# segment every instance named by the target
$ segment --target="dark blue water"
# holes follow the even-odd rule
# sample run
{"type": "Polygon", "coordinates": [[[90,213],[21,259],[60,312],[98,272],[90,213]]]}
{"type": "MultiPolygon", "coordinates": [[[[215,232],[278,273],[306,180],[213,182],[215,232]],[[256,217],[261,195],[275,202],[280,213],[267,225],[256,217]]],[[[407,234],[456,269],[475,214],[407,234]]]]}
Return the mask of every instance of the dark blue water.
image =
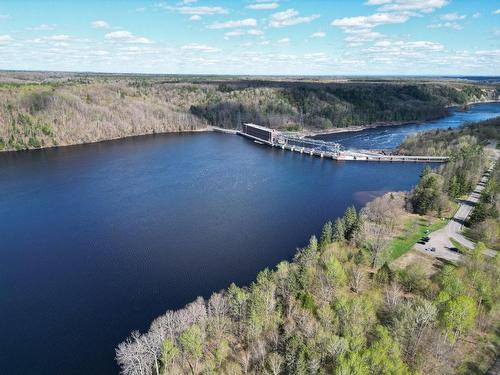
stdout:
{"type": "Polygon", "coordinates": [[[412,133],[425,131],[440,128],[438,129],[456,128],[468,122],[474,122],[500,116],[500,103],[486,103],[471,106],[469,111],[464,112],[453,109],[450,116],[434,121],[418,124],[410,124],[398,126],[388,126],[369,129],[362,131],[315,136],[314,138],[326,140],[340,143],[346,148],[371,149],[388,149],[397,147],[403,140],[407,136],[412,133]]]}
{"type": "Polygon", "coordinates": [[[319,232],[323,223],[338,216],[352,203],[359,207],[373,197],[389,190],[406,190],[416,183],[422,168],[421,164],[381,163],[338,163],[256,145],[240,137],[209,133],[192,135],[148,136],[96,144],[38,151],[0,154],[0,333],[0,374],[83,374],[113,374],[117,372],[114,362],[114,347],[136,329],[145,330],[153,319],[168,309],[179,308],[199,295],[207,296],[234,281],[242,285],[250,282],[259,270],[292,257],[297,246],[305,245],[310,234],[319,232]]]}

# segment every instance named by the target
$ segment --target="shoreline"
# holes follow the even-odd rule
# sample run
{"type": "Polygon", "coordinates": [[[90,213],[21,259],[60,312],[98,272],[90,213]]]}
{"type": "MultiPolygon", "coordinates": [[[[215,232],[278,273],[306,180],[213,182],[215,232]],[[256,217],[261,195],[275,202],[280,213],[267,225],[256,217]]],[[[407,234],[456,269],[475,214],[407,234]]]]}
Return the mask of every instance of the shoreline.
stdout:
{"type": "Polygon", "coordinates": [[[18,150],[12,149],[6,149],[0,150],[0,154],[3,153],[13,153],[30,151],[45,150],[70,147],[75,146],[88,145],[101,143],[121,140],[124,139],[139,137],[157,135],[171,135],[192,134],[208,132],[212,132],[214,131],[212,126],[208,126],[198,129],[190,130],[186,130],[166,132],[159,132],[151,133],[151,132],[136,134],[122,136],[92,141],[77,143],[60,144],[58,145],[44,146],[36,148],[30,148],[18,150]]]}

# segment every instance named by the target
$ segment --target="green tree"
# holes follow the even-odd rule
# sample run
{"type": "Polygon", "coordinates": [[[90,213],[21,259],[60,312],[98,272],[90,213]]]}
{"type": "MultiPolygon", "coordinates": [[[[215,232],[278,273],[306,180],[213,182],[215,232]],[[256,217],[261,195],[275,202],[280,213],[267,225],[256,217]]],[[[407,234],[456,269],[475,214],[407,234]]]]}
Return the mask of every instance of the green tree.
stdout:
{"type": "Polygon", "coordinates": [[[202,357],[203,353],[203,342],[201,328],[196,324],[191,326],[181,333],[179,337],[179,342],[183,352],[191,370],[192,374],[195,375],[199,373],[199,362],[202,357]]]}
{"type": "Polygon", "coordinates": [[[371,375],[370,370],[366,363],[358,352],[352,352],[349,354],[345,354],[341,356],[337,362],[337,365],[335,369],[335,375],[371,375]]]}
{"type": "Polygon", "coordinates": [[[225,361],[229,355],[231,350],[229,346],[228,342],[226,339],[222,339],[221,341],[217,343],[217,346],[214,352],[214,356],[217,368],[220,369],[225,361]]]}
{"type": "Polygon", "coordinates": [[[369,349],[367,349],[363,355],[363,359],[370,370],[370,374],[399,375],[409,375],[410,372],[407,366],[402,359],[399,344],[391,337],[389,332],[385,327],[378,325],[375,329],[374,335],[375,339],[372,343],[369,349]]]}
{"type": "Polygon", "coordinates": [[[333,253],[325,255],[323,262],[326,276],[327,276],[329,281],[332,286],[342,286],[346,284],[347,280],[347,276],[344,270],[342,265],[335,255],[333,253]]]}
{"type": "Polygon", "coordinates": [[[383,284],[391,284],[395,276],[395,272],[391,270],[387,262],[385,262],[377,271],[375,275],[375,280],[380,283],[383,284]]]}
{"type": "Polygon", "coordinates": [[[443,177],[440,175],[434,172],[423,175],[413,193],[411,200],[416,213],[424,215],[433,210],[440,210],[442,206],[443,177]]]}
{"type": "Polygon", "coordinates": [[[322,233],[320,241],[320,245],[321,249],[325,249],[332,241],[333,233],[333,225],[331,221],[328,221],[323,227],[322,233]]]}
{"type": "Polygon", "coordinates": [[[179,350],[175,345],[172,340],[168,339],[166,339],[163,343],[161,355],[161,359],[162,367],[164,373],[168,373],[171,367],[173,362],[179,353],[179,350]]]}
{"type": "Polygon", "coordinates": [[[353,238],[356,233],[358,229],[358,216],[356,210],[354,206],[351,206],[347,208],[347,209],[344,216],[345,228],[345,236],[347,240],[349,240],[353,238]]]}
{"type": "Polygon", "coordinates": [[[286,374],[295,375],[305,375],[308,373],[307,368],[307,348],[303,340],[300,336],[293,335],[285,342],[284,355],[286,374]]]}
{"type": "Polygon", "coordinates": [[[454,175],[449,183],[448,194],[451,198],[457,198],[460,196],[461,190],[460,184],[459,184],[456,176],[454,175]]]}
{"type": "Polygon", "coordinates": [[[346,229],[344,221],[342,218],[337,218],[334,225],[333,230],[332,238],[336,241],[344,241],[345,239],[346,229]]]}
{"type": "Polygon", "coordinates": [[[453,344],[474,325],[477,312],[476,305],[473,299],[470,297],[462,295],[456,298],[453,298],[447,301],[442,308],[440,316],[440,321],[443,329],[446,336],[453,344]]]}

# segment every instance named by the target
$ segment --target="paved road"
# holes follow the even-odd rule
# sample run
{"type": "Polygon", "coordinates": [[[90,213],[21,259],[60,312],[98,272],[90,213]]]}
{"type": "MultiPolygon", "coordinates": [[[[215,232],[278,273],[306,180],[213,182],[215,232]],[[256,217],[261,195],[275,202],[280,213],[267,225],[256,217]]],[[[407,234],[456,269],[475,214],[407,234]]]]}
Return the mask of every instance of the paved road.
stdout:
{"type": "MultiPolygon", "coordinates": [[[[449,250],[455,248],[449,239],[452,238],[464,246],[471,249],[476,245],[473,242],[463,236],[462,232],[465,221],[471,213],[479,199],[490,174],[493,169],[500,152],[496,148],[496,141],[488,147],[491,154],[492,163],[487,173],[482,176],[479,182],[474,190],[467,199],[461,202],[459,207],[453,218],[449,221],[445,227],[429,235],[430,239],[426,245],[415,244],[415,248],[419,251],[431,254],[436,257],[447,259],[453,261],[458,261],[462,255],[455,251],[449,250]],[[433,247],[437,250],[435,252],[431,252],[424,250],[433,247]]],[[[493,257],[497,252],[488,249],[485,253],[493,257]]]]}

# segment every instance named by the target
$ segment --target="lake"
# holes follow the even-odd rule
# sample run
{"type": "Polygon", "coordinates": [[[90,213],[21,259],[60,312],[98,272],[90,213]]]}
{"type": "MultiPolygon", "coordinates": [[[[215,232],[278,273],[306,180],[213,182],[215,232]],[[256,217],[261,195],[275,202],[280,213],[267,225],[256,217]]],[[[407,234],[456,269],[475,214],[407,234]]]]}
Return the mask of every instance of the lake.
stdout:
{"type": "MultiPolygon", "coordinates": [[[[0,153],[0,299],[0,326],[3,336],[0,342],[0,374],[113,374],[118,371],[114,361],[114,348],[134,330],[145,330],[153,319],[168,310],[181,307],[200,295],[207,297],[234,282],[243,285],[252,281],[259,270],[276,265],[280,260],[292,258],[297,248],[306,244],[311,234],[319,233],[324,222],[337,217],[352,203],[359,208],[374,197],[388,191],[407,190],[416,184],[423,165],[410,163],[335,162],[257,145],[241,137],[212,133],[145,136],[95,144],[15,153],[0,153]]],[[[475,105],[469,113],[454,113],[451,117],[423,125],[409,125],[338,135],[334,138],[349,147],[377,148],[396,144],[409,132],[439,127],[457,126],[462,122],[500,115],[500,104],[475,105]]]]}

